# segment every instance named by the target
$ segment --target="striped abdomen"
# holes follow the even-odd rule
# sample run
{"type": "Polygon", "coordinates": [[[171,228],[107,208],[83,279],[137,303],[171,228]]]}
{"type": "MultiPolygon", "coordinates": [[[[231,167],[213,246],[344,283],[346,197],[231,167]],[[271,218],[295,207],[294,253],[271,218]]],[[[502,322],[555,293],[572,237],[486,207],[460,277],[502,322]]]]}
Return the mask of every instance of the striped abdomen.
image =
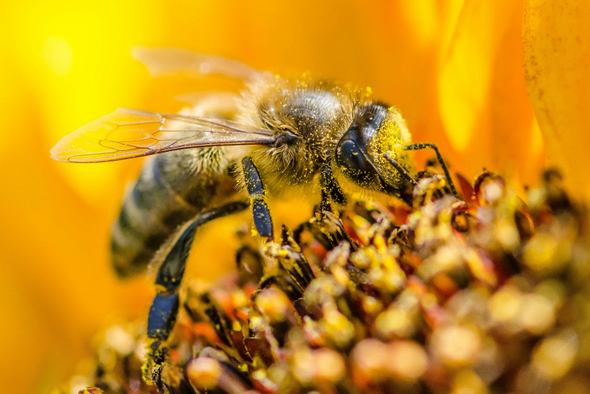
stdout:
{"type": "Polygon", "coordinates": [[[200,149],[175,151],[158,155],[146,160],[138,180],[124,199],[118,219],[113,223],[111,245],[113,266],[120,277],[126,277],[142,271],[146,268],[155,253],[178,226],[203,211],[236,199],[236,184],[232,171],[233,161],[227,158],[223,150],[216,148],[200,149]]]}

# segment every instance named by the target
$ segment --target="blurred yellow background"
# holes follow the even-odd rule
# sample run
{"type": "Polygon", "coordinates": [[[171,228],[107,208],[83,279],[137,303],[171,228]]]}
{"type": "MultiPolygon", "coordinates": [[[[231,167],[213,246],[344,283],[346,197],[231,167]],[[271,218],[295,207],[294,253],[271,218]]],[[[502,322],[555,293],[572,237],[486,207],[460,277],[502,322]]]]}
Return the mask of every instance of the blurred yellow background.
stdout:
{"type": "MultiPolygon", "coordinates": [[[[117,281],[109,266],[107,250],[110,222],[115,218],[125,185],[134,178],[141,161],[88,165],[73,165],[50,161],[48,151],[61,136],[94,119],[121,107],[174,112],[183,106],[173,97],[196,90],[210,90],[227,83],[216,80],[151,79],[145,68],[130,58],[129,48],[136,45],[178,47],[234,58],[254,67],[281,73],[311,73],[372,88],[375,96],[396,105],[405,116],[416,142],[436,142],[451,166],[471,179],[483,166],[530,185],[544,162],[544,144],[527,95],[522,47],[523,0],[472,1],[468,0],[324,1],[297,0],[277,1],[157,1],[47,1],[2,2],[0,85],[2,124],[0,132],[0,162],[2,185],[0,196],[0,300],[1,337],[0,380],[3,392],[18,393],[45,392],[74,373],[76,361],[89,352],[91,337],[108,323],[146,315],[153,292],[145,277],[124,283],[117,281]]],[[[226,248],[220,269],[231,269],[232,248],[226,248]]],[[[202,272],[204,278],[214,278],[217,272],[202,272]]]]}

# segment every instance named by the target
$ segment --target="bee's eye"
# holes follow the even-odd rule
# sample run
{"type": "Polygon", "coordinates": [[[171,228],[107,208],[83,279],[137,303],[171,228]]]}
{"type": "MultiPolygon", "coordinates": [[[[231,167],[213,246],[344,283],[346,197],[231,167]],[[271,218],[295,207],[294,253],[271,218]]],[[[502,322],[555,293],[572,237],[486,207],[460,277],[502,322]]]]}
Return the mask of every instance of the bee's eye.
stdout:
{"type": "Polygon", "coordinates": [[[361,131],[357,126],[353,125],[341,139],[338,144],[336,151],[336,163],[339,168],[346,177],[360,186],[370,188],[380,187],[381,183],[378,175],[373,165],[367,156],[366,151],[366,142],[362,137],[361,131]]]}
{"type": "Polygon", "coordinates": [[[355,141],[349,140],[342,140],[338,146],[336,160],[339,167],[343,167],[349,170],[366,171],[371,169],[371,165],[355,141]]]}

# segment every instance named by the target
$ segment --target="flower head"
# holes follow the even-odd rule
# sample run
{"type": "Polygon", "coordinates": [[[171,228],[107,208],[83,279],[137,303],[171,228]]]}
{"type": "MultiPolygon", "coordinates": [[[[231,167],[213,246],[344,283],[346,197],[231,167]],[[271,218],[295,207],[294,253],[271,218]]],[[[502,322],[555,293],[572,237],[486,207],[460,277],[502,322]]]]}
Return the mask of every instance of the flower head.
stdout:
{"type": "Polygon", "coordinates": [[[563,188],[561,176],[553,171],[546,172],[540,186],[528,190],[528,205],[506,186],[502,178],[486,171],[471,184],[462,180],[465,202],[445,193],[446,184],[438,175],[422,177],[414,192],[414,207],[383,207],[360,202],[341,214],[342,221],[328,213],[300,225],[291,233],[284,226],[280,243],[268,243],[261,251],[244,238],[244,246],[254,258],[239,260],[239,271],[221,278],[214,286],[190,281],[182,294],[182,310],[173,335],[166,341],[148,340],[132,326],[132,332],[113,327],[108,331],[87,384],[103,391],[192,393],[202,390],[220,390],[227,393],[344,392],[375,393],[398,391],[409,393],[515,391],[537,392],[543,388],[574,387],[584,384],[584,342],[590,338],[585,315],[575,312],[590,305],[586,283],[590,274],[588,238],[588,218],[583,207],[572,202],[563,188]],[[115,342],[109,332],[116,329],[122,336],[115,342]],[[126,335],[134,338],[134,342],[122,339],[126,335]],[[143,382],[139,366],[143,359],[143,382]]]}

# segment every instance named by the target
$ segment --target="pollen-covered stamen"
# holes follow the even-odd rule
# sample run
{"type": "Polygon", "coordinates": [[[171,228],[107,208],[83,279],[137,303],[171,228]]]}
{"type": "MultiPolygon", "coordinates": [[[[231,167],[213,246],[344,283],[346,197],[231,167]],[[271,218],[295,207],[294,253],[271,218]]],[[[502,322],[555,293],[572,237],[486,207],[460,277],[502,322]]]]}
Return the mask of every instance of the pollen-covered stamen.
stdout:
{"type": "Polygon", "coordinates": [[[171,341],[148,341],[150,349],[146,355],[138,349],[145,348],[145,329],[137,325],[108,332],[100,346],[93,375],[83,382],[111,393],[128,386],[138,393],[154,393],[156,388],[162,392],[189,394],[197,389],[233,393],[253,391],[268,393],[349,392],[362,393],[375,391],[436,393],[451,390],[479,392],[501,387],[520,387],[530,393],[542,386],[553,392],[564,384],[576,388],[584,381],[585,359],[578,357],[590,333],[583,329],[586,315],[573,312],[590,302],[584,281],[588,276],[588,217],[585,209],[571,200],[555,176],[547,175],[541,186],[529,189],[527,204],[496,175],[487,173],[477,178],[475,186],[468,187],[475,198],[462,202],[449,195],[433,198],[435,192],[446,183],[443,174],[419,179],[414,204],[400,209],[357,201],[353,209],[344,212],[340,226],[333,223],[329,214],[320,222],[313,217],[298,238],[283,230],[281,244],[265,256],[263,279],[232,273],[211,286],[195,281],[187,283],[185,301],[194,313],[181,313],[171,341]],[[335,247],[316,238],[323,235],[339,242],[335,247]],[[146,381],[141,381],[139,367],[143,361],[146,381]],[[336,235],[340,230],[349,233],[346,241],[336,235]]]}

